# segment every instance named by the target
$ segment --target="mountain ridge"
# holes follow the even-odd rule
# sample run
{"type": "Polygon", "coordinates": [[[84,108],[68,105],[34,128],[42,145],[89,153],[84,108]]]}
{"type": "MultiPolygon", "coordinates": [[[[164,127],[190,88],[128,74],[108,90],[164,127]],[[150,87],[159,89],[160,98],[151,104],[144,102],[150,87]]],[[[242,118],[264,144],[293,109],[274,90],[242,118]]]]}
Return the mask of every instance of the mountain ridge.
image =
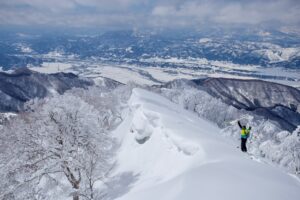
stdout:
{"type": "Polygon", "coordinates": [[[85,88],[94,84],[92,81],[85,79],[81,79],[76,75],[71,73],[67,73],[43,74],[36,72],[34,72],[26,68],[22,68],[17,70],[12,73],[8,73],[0,72],[0,112],[17,112],[22,110],[25,102],[32,99],[37,98],[43,98],[54,93],[61,94],[70,89],[74,87],[80,87],[85,88]]]}
{"type": "Polygon", "coordinates": [[[292,132],[300,123],[300,91],[296,88],[281,84],[261,80],[253,79],[246,80],[242,79],[220,78],[202,78],[204,79],[184,80],[177,80],[169,82],[161,87],[174,88],[186,87],[180,84],[188,85],[190,87],[205,91],[206,92],[213,97],[219,99],[224,103],[230,106],[232,106],[240,110],[250,111],[267,119],[271,119],[279,123],[281,127],[292,132]]]}

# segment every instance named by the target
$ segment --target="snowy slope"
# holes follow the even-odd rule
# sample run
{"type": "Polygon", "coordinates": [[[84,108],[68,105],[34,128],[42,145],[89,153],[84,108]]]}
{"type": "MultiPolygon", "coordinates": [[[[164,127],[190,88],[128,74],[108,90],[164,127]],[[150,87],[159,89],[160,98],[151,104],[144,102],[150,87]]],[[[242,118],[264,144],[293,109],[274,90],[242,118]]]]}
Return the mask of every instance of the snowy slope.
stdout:
{"type": "Polygon", "coordinates": [[[115,133],[120,139],[121,146],[117,155],[117,168],[115,172],[121,179],[118,187],[112,187],[109,196],[121,200],[151,200],[155,199],[168,200],[181,200],[186,199],[190,200],[207,199],[211,200],[218,199],[243,200],[264,199],[281,200],[285,199],[294,200],[299,199],[300,193],[300,181],[284,173],[278,169],[252,160],[245,154],[236,149],[236,145],[223,138],[219,134],[219,129],[209,122],[201,119],[158,95],[141,89],[134,89],[129,102],[129,109],[124,120],[115,133]]]}
{"type": "Polygon", "coordinates": [[[35,98],[42,98],[56,94],[62,94],[66,91],[72,88],[86,88],[94,84],[91,80],[81,78],[71,73],[65,73],[45,74],[32,71],[26,68],[19,68],[11,73],[0,72],[0,112],[17,112],[22,110],[25,102],[35,98]]]}

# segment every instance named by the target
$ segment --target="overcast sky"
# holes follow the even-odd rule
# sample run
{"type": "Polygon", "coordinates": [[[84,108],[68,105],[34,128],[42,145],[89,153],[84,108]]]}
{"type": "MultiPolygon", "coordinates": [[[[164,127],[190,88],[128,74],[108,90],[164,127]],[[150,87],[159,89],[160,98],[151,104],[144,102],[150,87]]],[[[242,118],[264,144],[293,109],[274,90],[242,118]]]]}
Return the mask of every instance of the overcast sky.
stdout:
{"type": "Polygon", "coordinates": [[[300,0],[0,0],[0,25],[26,25],[35,26],[39,25],[73,27],[96,27],[103,28],[107,27],[118,28],[131,27],[196,27],[205,24],[234,24],[249,24],[254,25],[270,23],[298,27],[300,26],[300,0]]]}

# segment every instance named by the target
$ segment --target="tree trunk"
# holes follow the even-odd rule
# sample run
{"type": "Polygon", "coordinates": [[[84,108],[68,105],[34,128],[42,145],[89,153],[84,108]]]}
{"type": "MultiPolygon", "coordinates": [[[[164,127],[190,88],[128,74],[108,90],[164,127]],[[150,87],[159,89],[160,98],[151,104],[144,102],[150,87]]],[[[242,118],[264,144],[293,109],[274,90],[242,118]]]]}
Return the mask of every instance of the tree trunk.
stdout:
{"type": "Polygon", "coordinates": [[[80,170],[76,169],[75,168],[75,173],[77,170],[78,174],[78,181],[75,177],[73,173],[68,166],[68,162],[66,161],[64,161],[64,165],[61,167],[64,169],[64,173],[71,184],[73,188],[73,189],[77,190],[73,193],[73,200],[79,200],[79,196],[78,192],[80,184],[81,179],[81,175],[80,170]]]}
{"type": "MultiPolygon", "coordinates": [[[[79,200],[79,196],[77,191],[73,194],[73,200],[79,200]]],[[[80,188],[79,187],[79,182],[75,182],[73,185],[73,188],[77,190],[80,188]]]]}

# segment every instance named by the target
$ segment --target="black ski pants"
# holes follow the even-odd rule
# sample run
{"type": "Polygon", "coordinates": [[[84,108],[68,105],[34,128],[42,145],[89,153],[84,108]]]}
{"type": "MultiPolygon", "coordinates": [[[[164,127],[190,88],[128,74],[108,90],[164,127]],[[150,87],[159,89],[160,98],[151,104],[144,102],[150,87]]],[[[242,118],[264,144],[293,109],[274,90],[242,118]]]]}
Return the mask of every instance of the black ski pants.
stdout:
{"type": "Polygon", "coordinates": [[[243,152],[247,152],[246,141],[247,143],[247,138],[241,138],[241,149],[243,152]]]}

